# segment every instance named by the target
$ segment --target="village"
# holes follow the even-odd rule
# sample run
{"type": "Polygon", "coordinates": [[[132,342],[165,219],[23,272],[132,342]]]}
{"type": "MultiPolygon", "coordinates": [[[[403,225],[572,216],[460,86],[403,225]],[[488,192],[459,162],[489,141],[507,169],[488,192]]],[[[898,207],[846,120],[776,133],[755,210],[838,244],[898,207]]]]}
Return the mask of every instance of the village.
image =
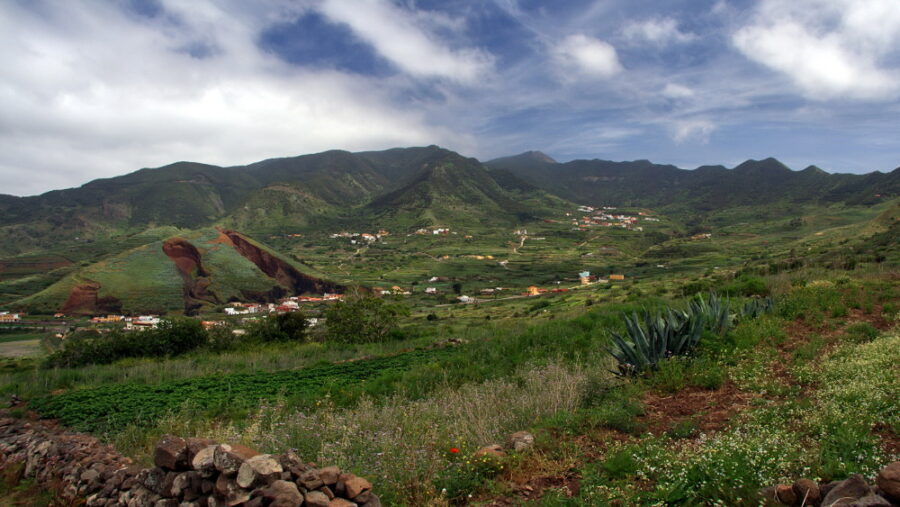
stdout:
{"type": "MultiPolygon", "coordinates": [[[[590,206],[583,205],[578,207],[578,211],[585,214],[580,219],[576,218],[572,218],[572,223],[575,229],[586,229],[594,227],[616,227],[639,232],[644,231],[643,226],[638,225],[641,221],[646,222],[659,222],[658,218],[654,217],[647,212],[643,211],[638,212],[638,216],[621,214],[615,214],[616,208],[607,206],[597,208],[590,206]]],[[[566,216],[572,216],[568,212],[566,216]]]]}

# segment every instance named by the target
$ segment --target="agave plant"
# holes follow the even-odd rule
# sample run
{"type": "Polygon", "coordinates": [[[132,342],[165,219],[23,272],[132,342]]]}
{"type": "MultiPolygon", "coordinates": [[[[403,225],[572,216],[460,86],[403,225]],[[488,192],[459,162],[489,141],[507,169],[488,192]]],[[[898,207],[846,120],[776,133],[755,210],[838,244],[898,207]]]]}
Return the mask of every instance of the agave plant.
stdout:
{"type": "Polygon", "coordinates": [[[740,319],[751,319],[756,318],[763,314],[771,312],[774,308],[775,304],[773,299],[770,296],[762,299],[754,299],[749,301],[740,309],[739,316],[740,319]]]}
{"type": "Polygon", "coordinates": [[[698,343],[705,324],[705,316],[701,313],[686,312],[669,308],[665,312],[655,313],[645,310],[640,317],[635,312],[631,316],[625,315],[626,334],[612,332],[612,340],[615,347],[607,350],[616,358],[619,364],[619,375],[633,375],[649,370],[655,370],[660,361],[671,356],[689,355],[698,343]]]}
{"type": "Polygon", "coordinates": [[[696,315],[702,315],[709,330],[716,334],[721,335],[725,334],[731,327],[734,320],[734,316],[731,312],[729,300],[724,299],[714,292],[710,292],[706,300],[702,295],[698,295],[690,301],[689,306],[690,313],[696,315]]]}

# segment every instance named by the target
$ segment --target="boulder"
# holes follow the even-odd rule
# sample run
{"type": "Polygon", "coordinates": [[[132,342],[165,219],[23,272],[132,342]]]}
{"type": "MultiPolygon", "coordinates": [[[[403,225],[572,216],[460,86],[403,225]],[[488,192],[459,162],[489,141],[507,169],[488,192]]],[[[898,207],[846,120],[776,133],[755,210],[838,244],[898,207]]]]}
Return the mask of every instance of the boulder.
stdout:
{"type": "Polygon", "coordinates": [[[232,506],[247,502],[250,498],[250,493],[249,491],[239,487],[234,479],[222,473],[218,478],[215,484],[215,495],[218,499],[223,500],[225,505],[232,506]]]}
{"type": "Polygon", "coordinates": [[[798,504],[797,496],[790,485],[785,485],[781,484],[776,486],[775,491],[775,497],[780,503],[784,505],[793,506],[798,504]]]}
{"type": "Polygon", "coordinates": [[[304,507],[328,507],[331,500],[325,493],[318,491],[311,491],[306,493],[304,507]]]}
{"type": "Polygon", "coordinates": [[[312,469],[314,470],[309,470],[301,474],[298,479],[298,483],[308,490],[314,490],[319,488],[324,485],[324,483],[321,478],[318,470],[312,469]]]}
{"type": "Polygon", "coordinates": [[[535,439],[533,435],[526,431],[518,431],[509,436],[506,443],[506,448],[518,452],[523,452],[533,447],[535,439]]]}
{"type": "Polygon", "coordinates": [[[378,496],[373,493],[369,493],[369,499],[365,502],[359,505],[362,507],[381,507],[382,505],[378,496]]]}
{"type": "Polygon", "coordinates": [[[818,505],[822,499],[819,487],[817,483],[808,479],[799,479],[792,486],[793,491],[796,496],[798,502],[805,505],[818,505]]]}
{"type": "Polygon", "coordinates": [[[875,480],[877,485],[888,498],[896,502],[900,503],[900,461],[889,464],[883,468],[877,475],[875,480]]]}
{"type": "Polygon", "coordinates": [[[207,447],[217,445],[215,441],[210,439],[194,437],[185,439],[187,450],[188,463],[191,464],[193,459],[199,451],[207,447]]]}
{"type": "Polygon", "coordinates": [[[342,472],[340,468],[336,466],[330,466],[319,469],[319,475],[321,479],[326,486],[331,486],[337,483],[342,472]]]}
{"type": "Polygon", "coordinates": [[[849,504],[852,507],[892,507],[892,503],[880,495],[872,494],[863,497],[849,504]]]}
{"type": "Polygon", "coordinates": [[[300,492],[296,484],[287,481],[277,480],[264,488],[259,489],[254,492],[254,495],[263,499],[263,504],[267,504],[275,507],[298,507],[303,504],[304,497],[300,492]]]}
{"type": "Polygon", "coordinates": [[[227,475],[233,475],[237,473],[241,465],[248,459],[259,454],[258,452],[245,446],[238,444],[231,445],[227,444],[221,444],[215,448],[214,459],[215,468],[221,473],[227,475]]]}
{"type": "Polygon", "coordinates": [[[214,458],[217,447],[217,445],[210,445],[196,452],[191,462],[191,466],[194,470],[205,474],[209,474],[215,470],[215,465],[214,458]]]}
{"type": "Polygon", "coordinates": [[[270,455],[257,455],[248,459],[242,463],[238,471],[237,478],[237,484],[243,488],[249,488],[270,482],[276,478],[280,479],[280,475],[283,470],[281,465],[275,458],[270,455]]]}
{"type": "Polygon", "coordinates": [[[335,498],[329,502],[328,507],[357,507],[357,504],[342,498],[335,498]]]}
{"type": "Polygon", "coordinates": [[[367,480],[363,478],[350,474],[350,477],[346,477],[343,481],[344,482],[345,494],[348,499],[356,499],[365,493],[371,490],[372,484],[367,480]]]}
{"type": "Polygon", "coordinates": [[[835,484],[823,499],[822,507],[829,507],[839,505],[847,505],[871,493],[871,488],[860,474],[854,474],[848,478],[835,484]]]}
{"type": "Polygon", "coordinates": [[[186,470],[188,466],[188,450],[187,443],[183,438],[169,435],[165,435],[157,444],[154,451],[154,464],[158,467],[162,468],[166,470],[177,471],[186,470]]]}

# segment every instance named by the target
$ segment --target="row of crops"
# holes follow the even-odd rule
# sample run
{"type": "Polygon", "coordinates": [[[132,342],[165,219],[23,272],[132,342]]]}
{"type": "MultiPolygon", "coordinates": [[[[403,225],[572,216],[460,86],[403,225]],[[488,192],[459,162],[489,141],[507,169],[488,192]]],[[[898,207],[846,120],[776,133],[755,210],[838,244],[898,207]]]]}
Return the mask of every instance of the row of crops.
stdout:
{"type": "Polygon", "coordinates": [[[282,398],[297,406],[311,405],[327,395],[338,398],[360,393],[361,384],[377,385],[380,381],[388,383],[416,366],[439,362],[454,352],[450,347],[427,350],[417,350],[392,356],[335,364],[330,364],[295,370],[202,377],[150,385],[136,384],[118,384],[78,390],[32,400],[30,406],[44,417],[59,419],[63,424],[82,431],[101,431],[130,424],[151,424],[170,411],[183,410],[212,413],[250,409],[259,405],[260,401],[282,398]]]}

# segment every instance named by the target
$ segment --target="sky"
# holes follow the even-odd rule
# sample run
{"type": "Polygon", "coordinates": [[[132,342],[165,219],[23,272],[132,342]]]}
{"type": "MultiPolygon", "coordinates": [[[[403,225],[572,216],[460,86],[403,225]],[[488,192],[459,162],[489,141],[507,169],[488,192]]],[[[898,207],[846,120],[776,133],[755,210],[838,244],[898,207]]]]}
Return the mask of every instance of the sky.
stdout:
{"type": "Polygon", "coordinates": [[[30,195],[183,160],[229,165],[336,149],[356,151],[436,144],[483,160],[535,149],[558,159],[648,160],[691,168],[706,164],[738,165],[741,161],[773,156],[797,170],[813,164],[832,172],[891,171],[900,164],[900,0],[255,0],[3,0],[0,11],[0,194],[30,195]]]}

